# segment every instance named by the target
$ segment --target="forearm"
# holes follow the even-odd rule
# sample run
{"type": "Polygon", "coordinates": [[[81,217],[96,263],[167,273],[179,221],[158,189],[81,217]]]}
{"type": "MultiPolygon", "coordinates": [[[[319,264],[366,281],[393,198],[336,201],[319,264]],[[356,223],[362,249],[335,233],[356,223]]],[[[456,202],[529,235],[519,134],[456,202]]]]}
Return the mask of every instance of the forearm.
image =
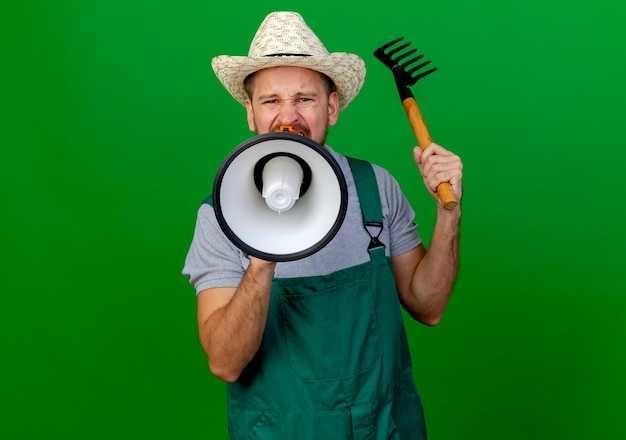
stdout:
{"type": "Polygon", "coordinates": [[[411,280],[411,295],[415,303],[411,309],[416,311],[413,317],[428,325],[434,325],[438,324],[444,312],[457,277],[459,262],[459,244],[460,207],[449,213],[440,207],[432,236],[431,244],[425,256],[416,269],[411,280]]]}
{"type": "Polygon", "coordinates": [[[260,345],[265,327],[271,294],[272,280],[276,264],[259,260],[252,258],[241,282],[228,302],[209,315],[207,319],[199,323],[201,343],[207,355],[211,371],[218,377],[229,382],[236,381],[241,372],[254,356],[260,345]]]}

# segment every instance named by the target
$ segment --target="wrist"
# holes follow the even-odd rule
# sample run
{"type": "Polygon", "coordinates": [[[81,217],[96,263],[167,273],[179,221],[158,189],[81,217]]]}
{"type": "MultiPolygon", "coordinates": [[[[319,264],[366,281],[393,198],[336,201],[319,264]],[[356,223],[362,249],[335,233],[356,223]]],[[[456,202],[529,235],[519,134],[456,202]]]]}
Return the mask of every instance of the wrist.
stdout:
{"type": "Polygon", "coordinates": [[[446,210],[441,203],[437,203],[437,222],[443,221],[443,222],[452,226],[458,226],[460,222],[461,218],[461,208],[460,203],[454,208],[451,210],[446,210]]]}
{"type": "Polygon", "coordinates": [[[273,273],[275,269],[277,262],[264,260],[257,257],[251,257],[250,260],[250,266],[254,267],[255,270],[264,271],[270,271],[273,273]]]}

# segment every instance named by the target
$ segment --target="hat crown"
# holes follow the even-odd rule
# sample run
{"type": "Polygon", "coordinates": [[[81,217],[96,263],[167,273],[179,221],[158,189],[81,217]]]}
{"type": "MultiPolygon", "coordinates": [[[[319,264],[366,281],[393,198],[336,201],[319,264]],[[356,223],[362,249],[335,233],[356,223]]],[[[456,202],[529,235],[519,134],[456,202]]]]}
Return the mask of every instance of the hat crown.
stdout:
{"type": "Polygon", "coordinates": [[[262,23],[256,33],[251,43],[248,56],[253,58],[257,57],[261,57],[285,55],[324,56],[330,54],[321,41],[309,27],[300,14],[293,12],[275,12],[269,14],[262,23]]]}
{"type": "Polygon", "coordinates": [[[219,80],[233,97],[244,106],[249,97],[245,85],[245,80],[253,73],[270,67],[291,66],[306,68],[317,71],[332,79],[339,99],[339,111],[343,110],[357,95],[363,84],[366,72],[365,63],[358,55],[341,52],[329,53],[325,46],[305,22],[301,15],[295,12],[281,12],[268,14],[259,27],[251,43],[247,57],[222,55],[212,58],[212,67],[219,80]]]}

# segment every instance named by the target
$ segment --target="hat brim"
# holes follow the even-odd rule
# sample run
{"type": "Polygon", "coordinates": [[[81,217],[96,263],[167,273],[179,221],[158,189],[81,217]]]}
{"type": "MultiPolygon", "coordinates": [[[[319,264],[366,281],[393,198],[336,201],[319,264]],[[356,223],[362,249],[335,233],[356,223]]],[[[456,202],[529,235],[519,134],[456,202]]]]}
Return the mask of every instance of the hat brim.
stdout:
{"type": "Polygon", "coordinates": [[[233,97],[243,105],[248,97],[244,85],[245,78],[251,74],[260,70],[271,67],[292,66],[308,68],[323,73],[332,79],[335,84],[339,99],[339,111],[343,110],[356,97],[364,82],[366,70],[363,60],[357,55],[341,52],[337,52],[322,56],[279,56],[257,57],[231,56],[224,55],[213,58],[212,63],[213,70],[222,84],[233,97]]]}

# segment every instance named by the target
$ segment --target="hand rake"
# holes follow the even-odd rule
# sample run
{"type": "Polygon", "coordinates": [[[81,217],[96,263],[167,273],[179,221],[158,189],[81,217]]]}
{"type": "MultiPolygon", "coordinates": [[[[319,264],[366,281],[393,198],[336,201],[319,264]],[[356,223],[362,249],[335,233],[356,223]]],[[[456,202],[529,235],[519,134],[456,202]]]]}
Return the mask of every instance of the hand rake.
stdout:
{"type": "MultiPolygon", "coordinates": [[[[420,79],[437,70],[435,67],[420,73],[415,73],[428,65],[431,61],[426,61],[413,66],[416,61],[422,59],[424,55],[418,55],[406,61],[400,62],[417,51],[417,49],[413,49],[393,57],[411,44],[407,42],[395,48],[391,47],[402,41],[403,36],[376,49],[374,55],[388,67],[392,70],[400,98],[420,148],[425,149],[432,141],[421,112],[409,87],[413,85],[420,79]]],[[[455,195],[449,182],[444,182],[437,187],[437,192],[441,199],[445,209],[452,210],[458,204],[455,195]]]]}

